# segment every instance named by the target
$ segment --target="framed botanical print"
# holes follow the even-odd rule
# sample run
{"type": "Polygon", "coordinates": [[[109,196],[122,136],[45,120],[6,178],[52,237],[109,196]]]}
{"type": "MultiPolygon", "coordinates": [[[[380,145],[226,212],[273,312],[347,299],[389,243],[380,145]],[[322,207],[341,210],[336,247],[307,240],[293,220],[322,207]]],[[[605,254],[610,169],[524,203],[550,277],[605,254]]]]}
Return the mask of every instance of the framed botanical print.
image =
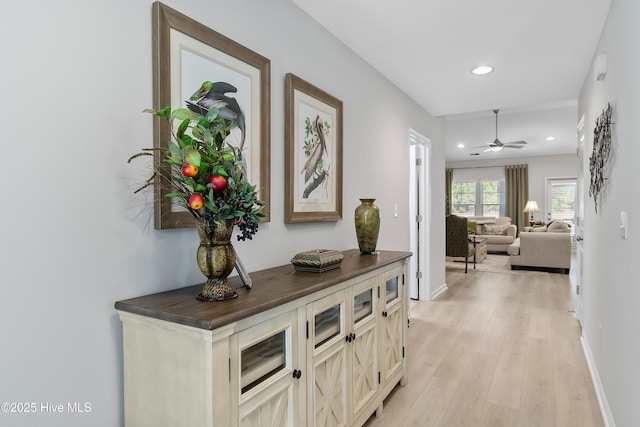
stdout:
{"type": "Polygon", "coordinates": [[[285,223],[291,223],[325,221],[335,221],[342,218],[342,142],[343,110],[342,101],[298,77],[288,72],[285,83],[285,102],[286,106],[285,117],[286,140],[285,175],[285,223]]]}

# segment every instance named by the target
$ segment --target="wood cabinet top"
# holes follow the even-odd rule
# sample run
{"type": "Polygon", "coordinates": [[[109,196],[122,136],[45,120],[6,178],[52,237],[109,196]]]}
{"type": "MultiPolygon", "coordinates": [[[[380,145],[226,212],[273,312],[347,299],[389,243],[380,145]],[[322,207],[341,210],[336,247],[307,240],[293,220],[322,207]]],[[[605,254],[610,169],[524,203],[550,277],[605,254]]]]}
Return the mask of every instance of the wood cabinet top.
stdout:
{"type": "Polygon", "coordinates": [[[343,252],[344,258],[340,267],[323,273],[299,272],[291,264],[250,273],[253,285],[251,289],[244,288],[238,276],[229,279],[238,294],[237,298],[228,301],[210,302],[198,301],[196,297],[202,289],[203,284],[196,285],[116,302],[115,309],[203,329],[212,330],[270,309],[356,277],[412,256],[411,252],[389,251],[380,251],[376,254],[361,254],[357,248],[343,252]]]}

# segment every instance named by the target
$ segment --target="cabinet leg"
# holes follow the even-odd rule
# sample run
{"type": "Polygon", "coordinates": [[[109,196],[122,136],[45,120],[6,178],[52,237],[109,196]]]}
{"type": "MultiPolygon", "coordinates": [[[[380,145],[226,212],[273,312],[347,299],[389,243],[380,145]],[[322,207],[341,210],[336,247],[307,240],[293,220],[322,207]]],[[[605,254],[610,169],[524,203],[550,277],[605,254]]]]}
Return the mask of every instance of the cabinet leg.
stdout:
{"type": "Polygon", "coordinates": [[[375,413],[375,417],[378,418],[382,415],[383,407],[383,402],[380,402],[380,404],[376,410],[375,413]]]}

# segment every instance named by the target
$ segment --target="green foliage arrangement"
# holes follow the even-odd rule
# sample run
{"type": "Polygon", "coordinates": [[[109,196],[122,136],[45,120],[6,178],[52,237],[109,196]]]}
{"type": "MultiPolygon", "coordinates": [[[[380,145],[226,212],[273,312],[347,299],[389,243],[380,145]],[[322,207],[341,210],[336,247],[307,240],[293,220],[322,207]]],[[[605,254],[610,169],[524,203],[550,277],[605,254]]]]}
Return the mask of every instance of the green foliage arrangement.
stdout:
{"type": "Polygon", "coordinates": [[[246,163],[242,154],[242,147],[236,147],[224,141],[237,123],[221,116],[216,108],[211,108],[205,116],[184,108],[172,109],[168,106],[159,110],[148,109],[143,110],[167,121],[171,130],[172,138],[167,148],[152,148],[144,149],[130,158],[129,162],[141,156],[160,156],[160,160],[154,170],[153,175],[135,193],[153,184],[164,186],[168,192],[165,197],[173,198],[177,203],[185,208],[196,218],[205,218],[216,223],[231,221],[240,229],[238,240],[250,239],[257,232],[259,221],[267,216],[262,211],[265,203],[258,199],[256,187],[247,181],[246,172],[246,163]]]}

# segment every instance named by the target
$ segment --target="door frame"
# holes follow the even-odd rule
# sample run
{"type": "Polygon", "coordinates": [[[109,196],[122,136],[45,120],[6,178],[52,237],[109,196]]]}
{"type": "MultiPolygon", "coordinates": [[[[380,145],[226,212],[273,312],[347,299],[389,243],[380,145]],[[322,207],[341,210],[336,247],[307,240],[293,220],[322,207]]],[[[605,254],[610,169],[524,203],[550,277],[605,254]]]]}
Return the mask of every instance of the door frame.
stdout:
{"type": "Polygon", "coordinates": [[[576,211],[575,236],[576,241],[575,260],[575,279],[571,281],[571,294],[574,305],[576,319],[582,324],[584,317],[584,281],[583,277],[584,269],[583,262],[584,248],[583,241],[585,225],[584,204],[585,195],[584,176],[586,168],[584,157],[584,149],[586,136],[584,132],[585,118],[584,113],[580,119],[577,126],[577,137],[578,141],[576,154],[578,158],[576,199],[577,205],[576,211]]]}

